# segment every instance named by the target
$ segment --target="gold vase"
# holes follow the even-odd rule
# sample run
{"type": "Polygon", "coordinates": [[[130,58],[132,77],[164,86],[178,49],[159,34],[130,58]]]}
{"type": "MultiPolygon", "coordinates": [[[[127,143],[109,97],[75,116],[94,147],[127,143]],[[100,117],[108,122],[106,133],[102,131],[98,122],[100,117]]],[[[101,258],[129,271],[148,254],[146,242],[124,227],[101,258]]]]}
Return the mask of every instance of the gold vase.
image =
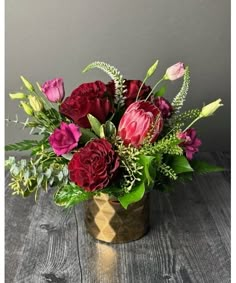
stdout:
{"type": "Polygon", "coordinates": [[[107,194],[102,194],[99,196],[94,197],[86,202],[85,207],[85,223],[87,230],[95,239],[106,242],[111,243],[123,243],[136,240],[140,238],[146,234],[148,230],[149,226],[149,194],[145,194],[145,195],[141,201],[129,205],[125,210],[115,198],[110,198],[107,194]]]}

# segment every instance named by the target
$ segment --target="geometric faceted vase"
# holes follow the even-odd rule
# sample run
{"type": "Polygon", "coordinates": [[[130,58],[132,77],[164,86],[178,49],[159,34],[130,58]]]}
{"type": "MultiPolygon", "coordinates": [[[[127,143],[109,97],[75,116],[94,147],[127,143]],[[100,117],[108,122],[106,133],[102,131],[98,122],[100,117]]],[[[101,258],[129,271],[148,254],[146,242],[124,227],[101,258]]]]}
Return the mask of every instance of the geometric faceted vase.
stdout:
{"type": "Polygon", "coordinates": [[[139,239],[147,233],[149,226],[149,194],[147,193],[140,201],[129,205],[127,209],[124,209],[116,199],[110,197],[106,194],[101,194],[100,196],[96,196],[86,202],[85,207],[85,223],[87,230],[91,236],[98,240],[103,241],[109,243],[123,243],[133,241],[139,239]]]}

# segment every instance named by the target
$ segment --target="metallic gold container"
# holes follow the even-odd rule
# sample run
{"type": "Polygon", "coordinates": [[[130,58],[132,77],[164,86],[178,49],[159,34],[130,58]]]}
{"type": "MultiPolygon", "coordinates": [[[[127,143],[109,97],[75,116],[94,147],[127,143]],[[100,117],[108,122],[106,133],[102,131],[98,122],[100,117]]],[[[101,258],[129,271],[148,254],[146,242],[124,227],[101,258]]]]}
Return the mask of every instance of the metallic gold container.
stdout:
{"type": "Polygon", "coordinates": [[[88,231],[94,238],[105,242],[112,243],[123,243],[136,240],[140,238],[146,234],[148,230],[149,226],[149,194],[145,194],[142,200],[136,203],[129,205],[127,209],[124,209],[116,199],[112,198],[105,194],[101,194],[86,202],[85,219],[85,224],[88,231]]]}

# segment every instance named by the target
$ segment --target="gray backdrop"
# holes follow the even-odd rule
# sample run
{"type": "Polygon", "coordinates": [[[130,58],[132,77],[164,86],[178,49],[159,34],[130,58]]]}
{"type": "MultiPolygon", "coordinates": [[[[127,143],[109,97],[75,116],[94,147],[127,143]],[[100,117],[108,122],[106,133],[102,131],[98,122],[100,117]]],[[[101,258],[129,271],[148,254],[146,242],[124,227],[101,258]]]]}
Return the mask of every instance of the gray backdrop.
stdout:
{"type": "MultiPolygon", "coordinates": [[[[203,143],[201,150],[213,151],[230,149],[230,0],[150,0],[116,1],[102,0],[98,1],[64,0],[42,0],[38,1],[26,0],[6,0],[6,8],[6,116],[13,118],[16,112],[20,112],[16,103],[8,98],[8,93],[19,90],[21,83],[19,76],[23,75],[33,82],[38,81],[42,83],[46,80],[60,76],[64,78],[67,95],[82,82],[91,81],[98,79],[108,81],[108,77],[100,71],[92,71],[87,74],[81,74],[82,69],[88,64],[96,60],[106,61],[115,66],[129,79],[142,79],[147,69],[156,59],[160,60],[159,69],[155,77],[149,81],[151,86],[161,76],[167,67],[181,60],[191,67],[191,86],[185,108],[201,107],[203,103],[207,103],[221,97],[226,105],[218,111],[215,116],[199,122],[197,128],[203,143]]],[[[13,126],[7,126],[6,131],[6,143],[11,143],[28,137],[27,132],[13,126]]],[[[169,83],[167,98],[172,99],[180,87],[181,81],[169,83]]],[[[25,115],[21,115],[22,121],[25,115]]]]}

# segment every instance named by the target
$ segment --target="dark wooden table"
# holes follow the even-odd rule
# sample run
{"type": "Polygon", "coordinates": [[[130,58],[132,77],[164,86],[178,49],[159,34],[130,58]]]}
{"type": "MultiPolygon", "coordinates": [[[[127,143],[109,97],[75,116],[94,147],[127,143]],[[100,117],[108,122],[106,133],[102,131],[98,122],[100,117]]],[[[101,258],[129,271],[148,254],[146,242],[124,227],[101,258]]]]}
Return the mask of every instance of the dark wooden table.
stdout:
{"type": "Polygon", "coordinates": [[[83,220],[83,205],[79,205],[74,209],[65,211],[54,205],[50,194],[43,193],[36,205],[33,198],[23,199],[12,196],[7,188],[6,193],[6,230],[5,271],[6,283],[22,283],[54,282],[61,283],[71,282],[96,283],[129,283],[200,282],[226,283],[230,281],[230,155],[226,153],[202,153],[202,157],[211,162],[226,167],[226,172],[202,176],[198,176],[192,183],[176,186],[175,192],[170,194],[157,192],[152,192],[151,203],[151,230],[145,237],[137,241],[125,244],[109,245],[95,241],[86,232],[83,220]]]}

